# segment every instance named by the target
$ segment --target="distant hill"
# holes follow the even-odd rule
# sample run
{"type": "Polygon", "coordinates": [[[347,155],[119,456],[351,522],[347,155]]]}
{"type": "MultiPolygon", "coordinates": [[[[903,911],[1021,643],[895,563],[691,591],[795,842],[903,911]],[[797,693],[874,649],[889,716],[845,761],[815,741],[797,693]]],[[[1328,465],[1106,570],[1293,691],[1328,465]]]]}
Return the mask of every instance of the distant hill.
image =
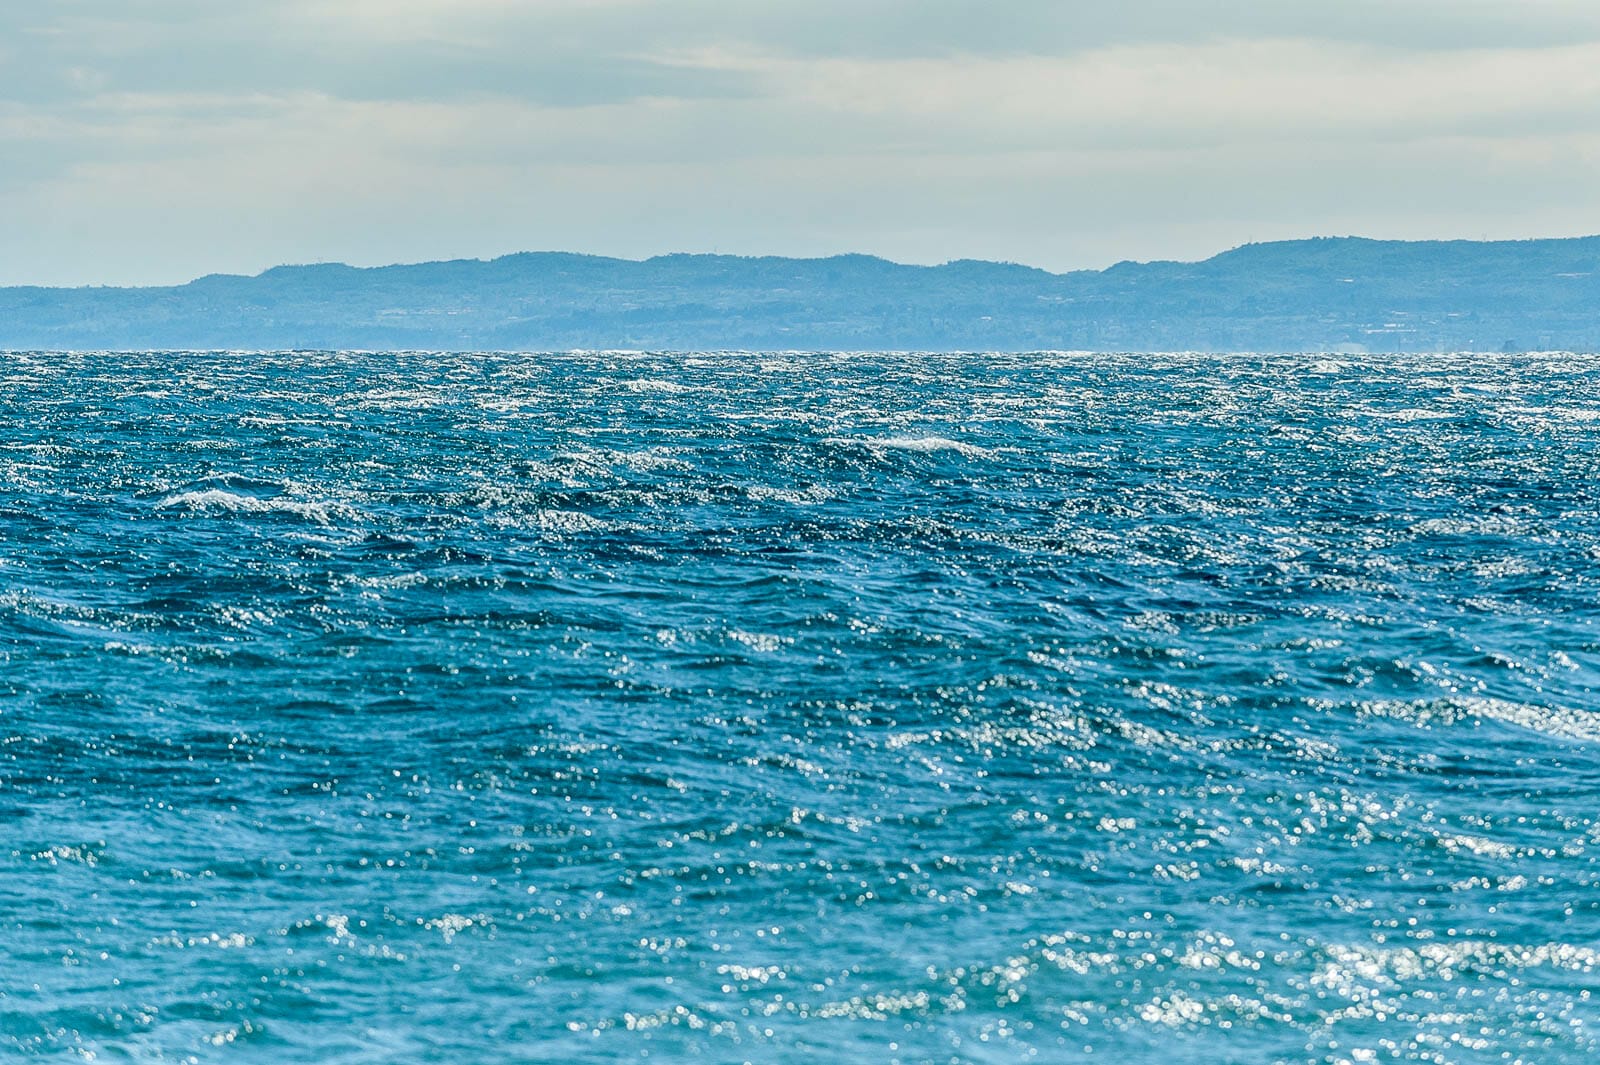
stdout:
{"type": "Polygon", "coordinates": [[[860,254],[818,259],[673,254],[640,261],[561,253],[524,253],[497,258],[364,268],[340,265],[280,266],[253,277],[214,274],[180,286],[143,288],[0,288],[0,349],[298,348],[555,350],[577,348],[679,349],[1156,350],[1600,350],[1600,237],[1502,242],[1406,242],[1329,238],[1247,245],[1199,262],[1120,263],[1108,269],[1057,274],[1013,264],[964,260],[933,267],[907,266],[860,254]]]}

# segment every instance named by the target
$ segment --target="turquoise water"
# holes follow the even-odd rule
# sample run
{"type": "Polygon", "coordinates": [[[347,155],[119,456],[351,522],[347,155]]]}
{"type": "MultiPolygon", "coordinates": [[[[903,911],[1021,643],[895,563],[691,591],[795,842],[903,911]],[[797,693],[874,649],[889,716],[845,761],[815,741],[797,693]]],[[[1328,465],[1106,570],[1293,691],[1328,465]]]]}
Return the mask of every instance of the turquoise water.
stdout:
{"type": "Polygon", "coordinates": [[[1600,1052],[1600,608],[1600,357],[1367,358],[1170,356],[194,354],[0,356],[0,1056],[120,1061],[275,1062],[1582,1062],[1600,1052]]]}

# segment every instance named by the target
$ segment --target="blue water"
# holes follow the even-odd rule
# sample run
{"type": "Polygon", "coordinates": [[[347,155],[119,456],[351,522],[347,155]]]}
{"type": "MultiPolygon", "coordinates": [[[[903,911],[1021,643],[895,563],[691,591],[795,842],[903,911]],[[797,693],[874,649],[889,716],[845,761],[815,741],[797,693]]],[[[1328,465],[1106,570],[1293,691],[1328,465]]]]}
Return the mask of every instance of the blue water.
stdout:
{"type": "Polygon", "coordinates": [[[280,1062],[1588,1062],[1600,1051],[1600,358],[1564,356],[1366,358],[1173,356],[190,354],[0,356],[0,1057],[111,1061],[280,1062]]]}

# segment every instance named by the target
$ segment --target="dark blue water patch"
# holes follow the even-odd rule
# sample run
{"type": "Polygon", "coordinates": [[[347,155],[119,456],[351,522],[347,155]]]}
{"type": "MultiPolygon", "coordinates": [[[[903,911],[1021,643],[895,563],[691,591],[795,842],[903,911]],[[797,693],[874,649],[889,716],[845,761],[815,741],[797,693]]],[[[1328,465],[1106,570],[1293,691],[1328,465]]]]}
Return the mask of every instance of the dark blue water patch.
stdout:
{"type": "Polygon", "coordinates": [[[1597,1051],[1599,809],[1600,360],[1573,356],[1347,358],[1126,355],[187,354],[5,355],[0,373],[0,1048],[27,1057],[151,1061],[862,1061],[1588,1061],[1597,1051]]]}

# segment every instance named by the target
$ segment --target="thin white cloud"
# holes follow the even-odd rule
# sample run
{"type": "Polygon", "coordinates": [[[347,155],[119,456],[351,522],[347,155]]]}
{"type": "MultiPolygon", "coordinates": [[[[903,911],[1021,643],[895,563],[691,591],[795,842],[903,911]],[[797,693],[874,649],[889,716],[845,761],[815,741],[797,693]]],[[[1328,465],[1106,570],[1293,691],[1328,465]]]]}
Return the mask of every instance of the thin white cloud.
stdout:
{"type": "Polygon", "coordinates": [[[1600,230],[1600,6],[1563,0],[1527,0],[1517,7],[1484,1],[1136,0],[1122,6],[1025,0],[1003,7],[945,0],[739,4],[709,0],[411,0],[213,4],[210,0],[81,0],[0,11],[0,188],[15,207],[0,237],[0,280],[152,280],[326,257],[368,262],[552,247],[636,255],[675,249],[794,253],[865,250],[925,261],[975,254],[1069,268],[1129,257],[1200,255],[1249,238],[1357,231],[1378,235],[1502,235],[1600,230]]]}
{"type": "Polygon", "coordinates": [[[1600,42],[1536,49],[1476,50],[1415,56],[1367,47],[1312,42],[1246,40],[1184,45],[1121,46],[1068,57],[959,57],[909,60],[813,59],[707,52],[680,60],[687,66],[761,75],[772,98],[803,102],[841,118],[867,119],[947,148],[962,144],[1044,146],[1059,136],[1125,144],[1219,143],[1263,137],[1412,136],[1485,130],[1600,129],[1600,42]]]}

